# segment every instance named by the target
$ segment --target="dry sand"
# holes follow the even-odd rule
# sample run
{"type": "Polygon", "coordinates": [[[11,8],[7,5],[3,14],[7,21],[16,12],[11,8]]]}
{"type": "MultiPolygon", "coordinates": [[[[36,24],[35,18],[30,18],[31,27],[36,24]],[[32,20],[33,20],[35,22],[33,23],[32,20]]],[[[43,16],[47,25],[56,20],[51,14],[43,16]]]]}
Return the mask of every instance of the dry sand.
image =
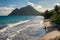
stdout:
{"type": "Polygon", "coordinates": [[[50,32],[39,38],[38,40],[48,40],[55,39],[55,38],[60,36],[60,32],[56,30],[51,32],[50,32]]]}

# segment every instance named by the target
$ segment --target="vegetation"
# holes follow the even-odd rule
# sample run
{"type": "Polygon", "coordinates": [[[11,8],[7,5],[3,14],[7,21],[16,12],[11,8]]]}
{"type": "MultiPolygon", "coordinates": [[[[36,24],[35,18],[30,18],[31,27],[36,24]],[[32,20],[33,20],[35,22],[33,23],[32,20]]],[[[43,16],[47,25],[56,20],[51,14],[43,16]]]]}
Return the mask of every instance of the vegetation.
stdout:
{"type": "Polygon", "coordinates": [[[60,6],[56,5],[54,9],[50,10],[51,11],[46,10],[44,14],[45,19],[51,19],[51,21],[58,25],[60,25],[60,6]]]}

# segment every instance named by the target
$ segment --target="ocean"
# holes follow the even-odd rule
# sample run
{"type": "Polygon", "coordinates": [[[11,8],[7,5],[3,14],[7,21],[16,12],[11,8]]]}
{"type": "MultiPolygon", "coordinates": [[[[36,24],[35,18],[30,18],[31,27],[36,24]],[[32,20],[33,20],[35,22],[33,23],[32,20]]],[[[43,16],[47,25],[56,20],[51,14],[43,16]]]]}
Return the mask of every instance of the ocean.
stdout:
{"type": "MultiPolygon", "coordinates": [[[[0,35],[2,35],[3,37],[3,38],[8,36],[8,39],[16,40],[20,39],[18,38],[21,37],[20,40],[22,39],[23,40],[23,39],[32,40],[36,40],[36,39],[46,33],[45,32],[45,31],[43,27],[43,24],[44,20],[43,22],[44,18],[43,16],[0,16],[0,28],[5,28],[1,30],[0,31],[0,35]],[[2,33],[1,32],[2,30],[2,33]]],[[[1,36],[0,36],[0,37],[1,37],[1,36]]]]}
{"type": "Polygon", "coordinates": [[[0,16],[0,27],[5,27],[7,25],[11,23],[16,23],[20,21],[31,19],[35,16],[0,16]]]}

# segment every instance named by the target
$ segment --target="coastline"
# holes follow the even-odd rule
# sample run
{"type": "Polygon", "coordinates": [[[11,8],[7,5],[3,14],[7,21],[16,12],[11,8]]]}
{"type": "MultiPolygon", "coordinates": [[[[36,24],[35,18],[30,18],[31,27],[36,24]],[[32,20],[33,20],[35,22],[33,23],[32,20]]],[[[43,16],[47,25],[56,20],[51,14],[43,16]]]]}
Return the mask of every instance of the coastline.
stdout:
{"type": "Polygon", "coordinates": [[[60,30],[56,24],[55,26],[55,24],[48,20],[45,20],[45,25],[44,25],[47,29],[47,33],[38,38],[38,40],[60,40],[60,31],[58,30],[60,30]],[[57,26],[57,29],[56,27],[57,26]]]}
{"type": "Polygon", "coordinates": [[[57,40],[59,40],[54,38],[59,37],[60,37],[60,32],[56,30],[53,31],[48,33],[38,39],[39,40],[55,40],[53,39],[57,40]]]}
{"type": "Polygon", "coordinates": [[[0,33],[0,38],[3,39],[5,38],[7,40],[11,40],[9,39],[14,40],[15,39],[16,40],[20,39],[18,38],[25,40],[23,39],[33,40],[37,40],[38,37],[44,32],[45,33],[44,29],[39,29],[42,27],[43,23],[43,20],[42,22],[43,19],[39,19],[38,17],[38,20],[36,19],[31,20],[22,24],[17,25],[13,27],[6,29],[5,31],[0,33]],[[40,22],[39,23],[39,21],[40,21],[40,22]],[[42,32],[42,30],[43,30],[43,31],[42,32]],[[42,33],[39,33],[40,32],[42,33]]]}
{"type": "Polygon", "coordinates": [[[11,28],[17,25],[19,25],[27,22],[31,20],[24,20],[26,21],[22,21],[15,23],[8,24],[7,26],[3,27],[0,29],[0,33],[5,31],[6,30],[11,28]]]}

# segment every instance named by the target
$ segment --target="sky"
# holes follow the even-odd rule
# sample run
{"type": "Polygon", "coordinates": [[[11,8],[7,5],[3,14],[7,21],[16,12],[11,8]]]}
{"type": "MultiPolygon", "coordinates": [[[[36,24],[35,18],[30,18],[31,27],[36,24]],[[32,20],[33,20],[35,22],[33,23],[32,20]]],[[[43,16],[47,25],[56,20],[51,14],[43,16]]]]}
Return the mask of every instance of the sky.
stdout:
{"type": "Polygon", "coordinates": [[[36,4],[42,6],[42,8],[48,9],[52,9],[54,6],[55,5],[57,4],[58,6],[60,4],[60,0],[0,0],[0,15],[7,15],[13,10],[16,8],[20,8],[26,6],[30,3],[36,4]]]}

